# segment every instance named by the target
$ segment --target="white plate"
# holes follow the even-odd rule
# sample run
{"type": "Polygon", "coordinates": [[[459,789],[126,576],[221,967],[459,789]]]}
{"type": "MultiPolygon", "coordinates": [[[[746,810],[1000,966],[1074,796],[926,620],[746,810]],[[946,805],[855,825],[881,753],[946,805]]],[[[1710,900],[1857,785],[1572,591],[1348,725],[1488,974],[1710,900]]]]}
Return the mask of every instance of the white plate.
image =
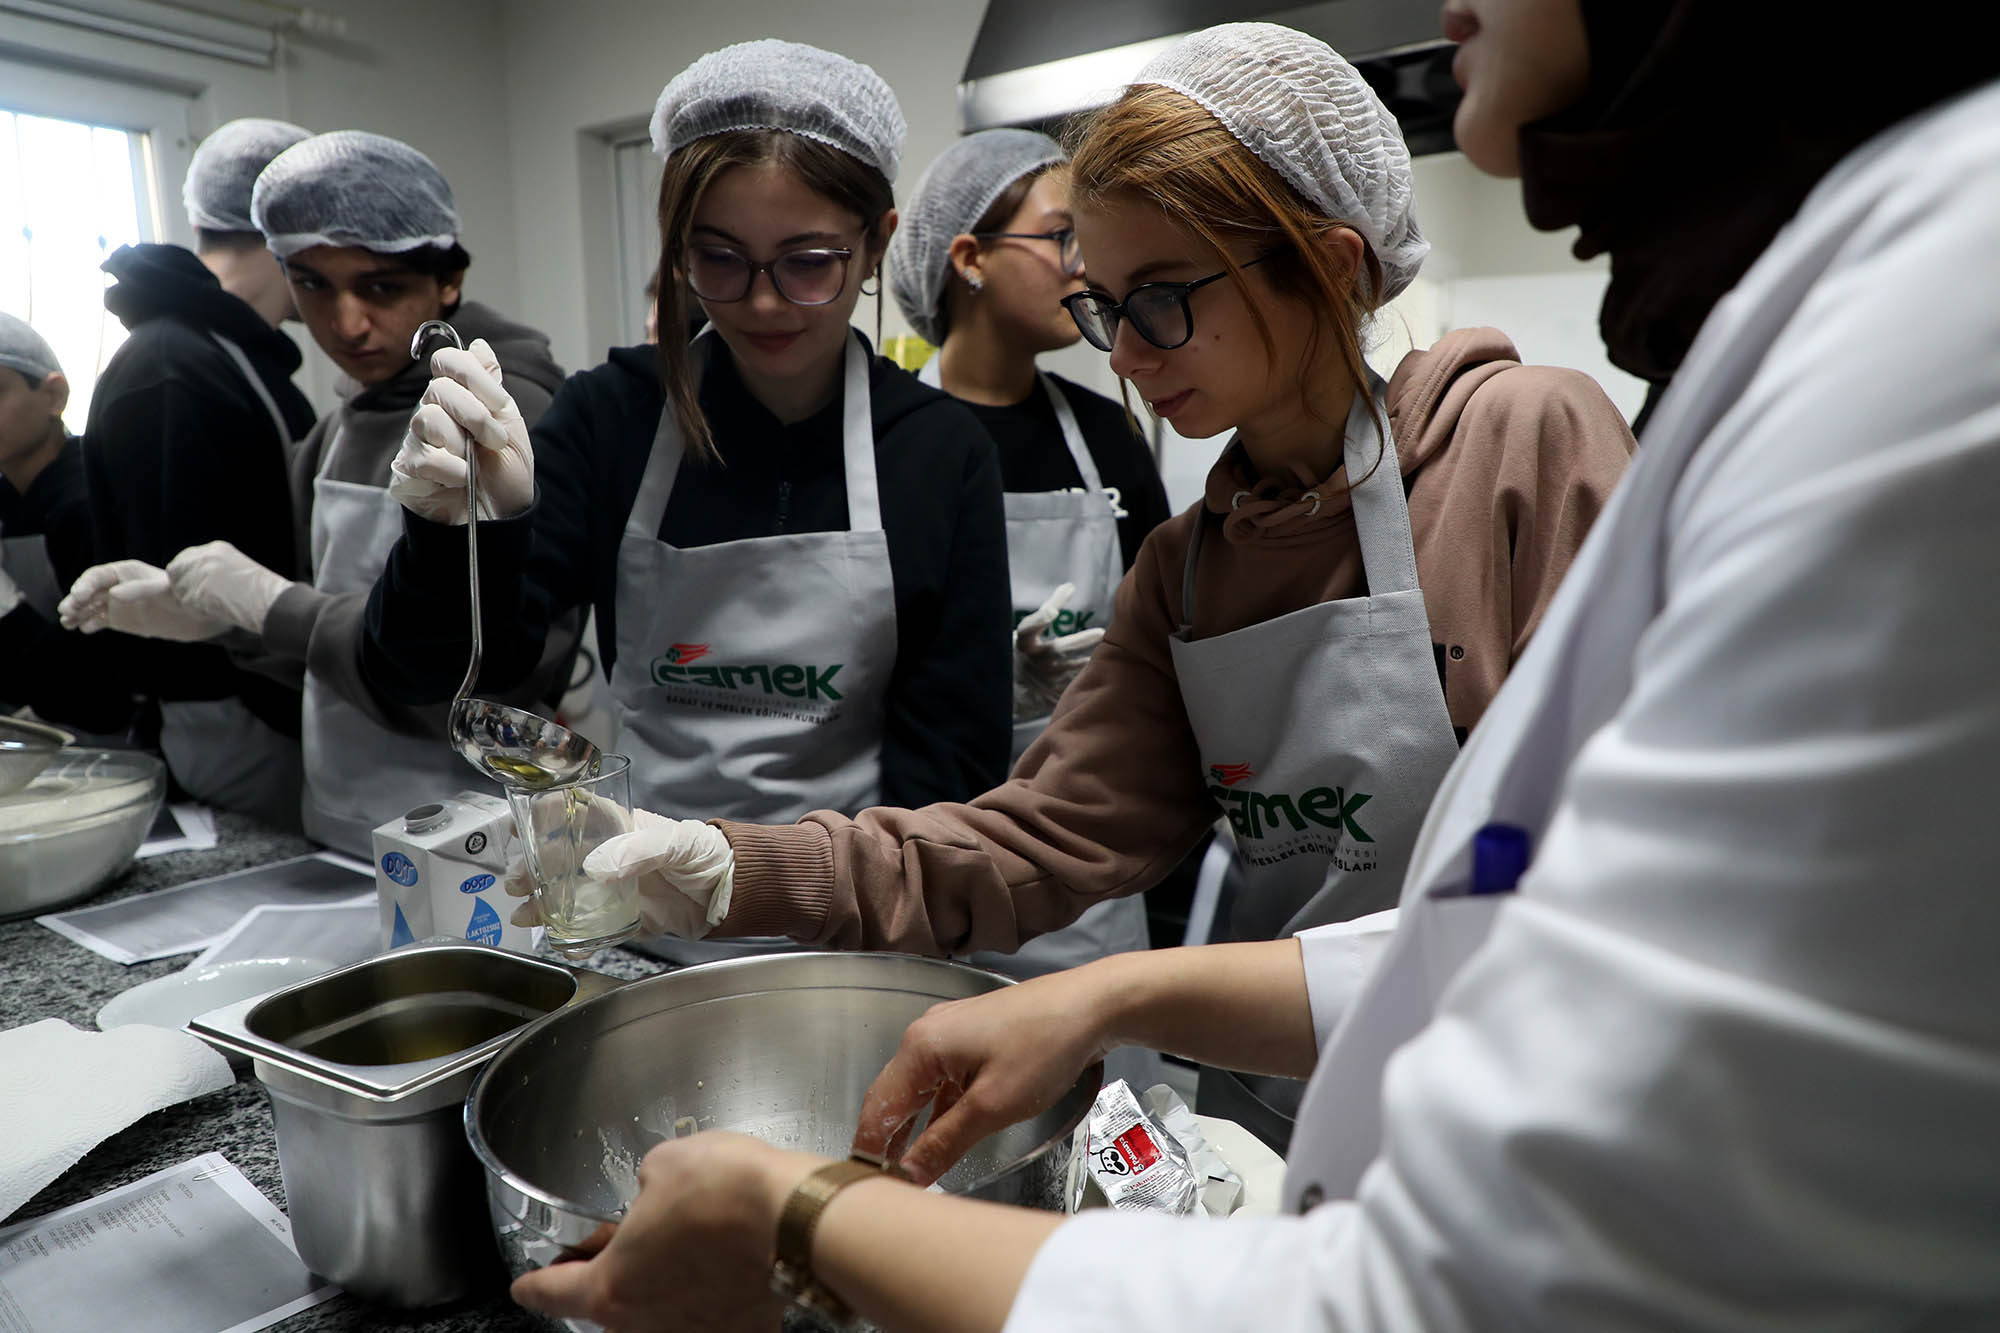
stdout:
{"type": "Polygon", "coordinates": [[[172,1028],[183,1028],[190,1019],[226,1005],[302,981],[332,969],[336,964],[320,959],[290,957],[271,959],[245,959],[181,971],[134,986],[111,999],[96,1015],[97,1026],[104,1030],[136,1023],[172,1028]]]}

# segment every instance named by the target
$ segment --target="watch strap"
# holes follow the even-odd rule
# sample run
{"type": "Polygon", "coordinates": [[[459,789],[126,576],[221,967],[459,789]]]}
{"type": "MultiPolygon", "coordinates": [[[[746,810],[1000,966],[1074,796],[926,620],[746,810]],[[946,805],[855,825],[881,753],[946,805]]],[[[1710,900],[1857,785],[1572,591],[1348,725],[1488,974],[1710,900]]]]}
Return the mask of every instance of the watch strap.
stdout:
{"type": "Polygon", "coordinates": [[[814,1277],[811,1264],[811,1243],[823,1209],[844,1189],[857,1181],[885,1175],[908,1180],[900,1168],[872,1155],[857,1154],[819,1167],[796,1184],[781,1207],[777,1223],[772,1284],[775,1291],[812,1310],[839,1321],[852,1318],[846,1304],[814,1277]]]}

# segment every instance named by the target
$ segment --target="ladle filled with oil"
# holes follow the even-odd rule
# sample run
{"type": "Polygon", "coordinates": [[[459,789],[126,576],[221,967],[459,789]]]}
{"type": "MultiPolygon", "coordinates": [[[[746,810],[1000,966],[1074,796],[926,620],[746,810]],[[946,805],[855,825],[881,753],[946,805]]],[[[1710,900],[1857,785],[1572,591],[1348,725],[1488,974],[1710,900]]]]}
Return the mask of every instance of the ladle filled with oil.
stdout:
{"type": "MultiPolygon", "coordinates": [[[[469,582],[471,646],[467,671],[449,712],[448,735],[452,746],[480,772],[507,786],[537,790],[597,773],[603,757],[599,746],[567,728],[528,710],[471,696],[482,665],[483,638],[476,521],[479,509],[477,446],[466,451],[468,516],[466,539],[469,582]]],[[[442,320],[430,320],[418,327],[411,343],[411,358],[427,363],[433,352],[447,346],[463,350],[464,344],[454,327],[442,320]]]]}

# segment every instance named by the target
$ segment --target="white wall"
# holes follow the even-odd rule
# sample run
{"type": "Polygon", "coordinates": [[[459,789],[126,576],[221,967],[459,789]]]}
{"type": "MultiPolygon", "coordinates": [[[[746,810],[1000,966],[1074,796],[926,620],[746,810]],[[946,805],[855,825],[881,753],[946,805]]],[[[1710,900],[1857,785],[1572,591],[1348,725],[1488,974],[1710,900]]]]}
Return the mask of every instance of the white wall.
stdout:
{"type": "MultiPolygon", "coordinates": [[[[80,67],[111,81],[159,87],[187,99],[178,161],[215,125],[243,115],[288,119],[315,131],[362,129],[405,139],[432,157],[452,184],[464,222],[464,242],[475,258],[467,293],[512,314],[520,310],[512,160],[505,141],[510,90],[499,77],[503,52],[494,0],[341,0],[322,7],[346,20],[343,38],[283,37],[275,68],[260,68],[11,14],[0,17],[0,45],[12,58],[80,67]]],[[[287,326],[309,351],[302,385],[321,408],[331,405],[333,370],[298,326],[287,326]]],[[[159,183],[168,239],[189,244],[177,169],[159,183]]]]}
{"type": "MultiPolygon", "coordinates": [[[[898,194],[906,193],[923,167],[957,136],[956,88],[986,0],[579,0],[559,5],[537,0],[502,0],[500,27],[505,49],[508,148],[511,152],[522,305],[553,337],[558,358],[574,368],[598,363],[608,346],[635,340],[618,321],[613,269],[611,186],[603,130],[645,122],[664,83],[701,54],[735,42],[774,36],[826,47],[870,65],[895,90],[910,126],[898,194]]],[[[886,303],[885,330],[891,337],[905,328],[892,301],[886,303]]],[[[873,326],[872,303],[864,301],[856,322],[873,326]]]]}

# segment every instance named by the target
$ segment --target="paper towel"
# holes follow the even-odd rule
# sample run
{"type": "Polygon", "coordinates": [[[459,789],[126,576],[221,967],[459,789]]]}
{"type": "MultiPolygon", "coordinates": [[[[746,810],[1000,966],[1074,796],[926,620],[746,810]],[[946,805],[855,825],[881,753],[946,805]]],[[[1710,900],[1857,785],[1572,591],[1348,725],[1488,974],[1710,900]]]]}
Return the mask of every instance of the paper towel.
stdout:
{"type": "Polygon", "coordinates": [[[59,1019],[48,1019],[0,1032],[0,1219],[5,1219],[105,1139],[153,1111],[230,1086],[235,1078],[222,1054],[186,1032],[135,1024],[100,1033],[82,1031],[59,1019]]]}

